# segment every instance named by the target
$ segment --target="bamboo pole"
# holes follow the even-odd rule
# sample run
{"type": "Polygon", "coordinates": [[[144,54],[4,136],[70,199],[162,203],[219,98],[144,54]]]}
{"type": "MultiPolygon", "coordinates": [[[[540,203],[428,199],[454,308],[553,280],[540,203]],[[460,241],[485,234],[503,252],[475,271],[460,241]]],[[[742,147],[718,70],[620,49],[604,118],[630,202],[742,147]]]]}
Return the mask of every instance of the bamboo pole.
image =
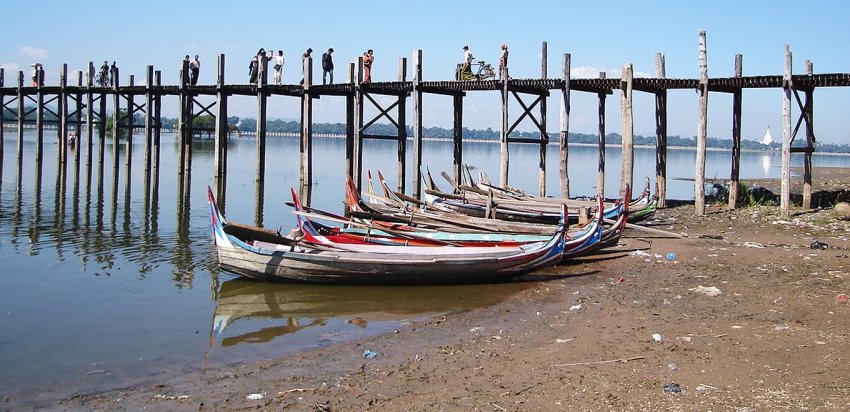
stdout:
{"type": "MultiPolygon", "coordinates": [[[[666,187],[667,163],[667,89],[656,91],[655,95],[656,117],[655,115],[656,124],[656,185],[657,207],[666,207],[666,187]]],[[[655,59],[656,67],[656,77],[660,79],[666,79],[666,67],[664,54],[660,53],[656,53],[655,59]]]]}
{"type": "Polygon", "coordinates": [[[413,135],[413,167],[412,182],[413,186],[412,191],[413,198],[420,199],[421,194],[422,154],[422,92],[420,86],[422,79],[422,49],[416,49],[413,55],[413,63],[414,69],[413,76],[413,125],[412,129],[413,135]]]}
{"type": "MultiPolygon", "coordinates": [[[[741,116],[742,108],[742,88],[737,88],[733,93],[733,110],[732,133],[732,168],[729,187],[728,209],[735,209],[737,206],[737,200],[739,187],[740,169],[741,133],[741,126],[742,120],[741,116]]],[[[742,77],[742,55],[738,53],[735,57],[735,77],[738,78],[742,77]]]]}
{"type": "Polygon", "coordinates": [[[571,72],[571,54],[567,53],[563,54],[562,71],[562,77],[564,84],[562,91],[562,97],[560,111],[559,153],[560,189],[560,196],[565,199],[570,197],[570,186],[568,169],[569,147],[568,143],[569,129],[570,103],[570,98],[571,92],[570,88],[571,72]]]}
{"type": "Polygon", "coordinates": [[[629,187],[633,187],[633,168],[634,158],[633,141],[634,133],[632,103],[633,71],[633,67],[631,63],[624,65],[621,83],[621,95],[622,149],[622,158],[620,188],[620,197],[625,196],[625,184],[629,187]]]}
{"type": "Polygon", "coordinates": [[[700,69],[699,90],[700,95],[699,100],[696,148],[695,183],[695,214],[701,216],[705,214],[705,164],[707,133],[707,120],[708,86],[707,66],[706,33],[702,29],[699,33],[699,65],[700,69]]]}
{"type": "Polygon", "coordinates": [[[790,165],[792,132],[791,127],[791,101],[793,88],[792,77],[792,55],[789,44],[785,44],[785,64],[783,82],[783,90],[784,88],[782,114],[783,136],[781,168],[780,201],[780,213],[783,218],[790,217],[790,165]]]}
{"type": "MultiPolygon", "coordinates": [[[[815,139],[813,125],[813,95],[814,87],[805,90],[805,102],[803,110],[806,122],[806,150],[804,154],[803,194],[802,205],[803,209],[811,209],[812,205],[812,155],[814,151],[814,145],[815,139]]],[[[813,76],[813,63],[809,60],[805,60],[806,70],[806,75],[813,76]]]]}
{"type": "MultiPolygon", "coordinates": [[[[397,191],[405,194],[407,161],[406,160],[407,141],[406,118],[406,104],[407,98],[405,93],[398,97],[398,114],[397,118],[398,122],[398,135],[397,160],[398,162],[397,191]]],[[[398,78],[400,82],[405,83],[407,76],[407,59],[402,56],[399,60],[399,69],[398,78]]],[[[362,63],[362,56],[359,58],[362,63]]]]}

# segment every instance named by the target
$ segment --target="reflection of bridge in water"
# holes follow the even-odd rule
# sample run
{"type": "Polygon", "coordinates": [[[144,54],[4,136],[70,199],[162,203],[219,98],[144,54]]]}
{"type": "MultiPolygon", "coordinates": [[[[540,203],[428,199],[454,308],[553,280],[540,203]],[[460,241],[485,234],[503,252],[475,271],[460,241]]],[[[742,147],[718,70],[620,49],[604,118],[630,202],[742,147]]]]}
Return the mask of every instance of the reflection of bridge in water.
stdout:
{"type": "MultiPolygon", "coordinates": [[[[19,137],[18,158],[23,157],[22,129],[34,112],[38,136],[35,157],[41,163],[45,110],[58,119],[59,159],[67,161],[67,134],[73,128],[81,146],[86,148],[88,166],[93,162],[94,129],[98,131],[97,165],[102,170],[108,119],[107,96],[112,96],[111,112],[119,114],[110,127],[114,140],[123,135],[126,142],[125,165],[130,166],[133,129],[144,129],[144,169],[155,169],[151,176],[157,176],[162,96],[175,95],[179,100],[180,165],[178,172],[183,177],[191,168],[192,136],[199,132],[215,134],[216,147],[214,164],[218,197],[224,199],[227,177],[228,98],[236,95],[257,97],[256,166],[258,183],[265,180],[267,101],[270,96],[286,96],[301,99],[300,172],[302,196],[309,204],[313,163],[312,100],[327,96],[343,96],[346,103],[346,172],[359,184],[362,179],[362,155],[364,139],[384,139],[398,142],[398,191],[405,192],[406,173],[411,171],[412,196],[420,196],[423,134],[423,94],[450,96],[453,100],[453,173],[456,180],[461,176],[463,157],[463,114],[463,97],[469,92],[497,92],[501,95],[500,164],[500,185],[508,185],[509,143],[540,145],[538,192],[544,196],[547,176],[545,147],[549,142],[546,113],[547,98],[552,90],[560,91],[559,164],[560,196],[569,197],[569,178],[567,174],[570,95],[577,91],[599,96],[599,157],[596,186],[604,194],[605,146],[605,97],[620,90],[622,129],[622,183],[631,183],[634,162],[632,100],[633,90],[653,94],[656,102],[656,191],[662,208],[666,199],[667,93],[674,90],[699,90],[695,198],[696,214],[704,214],[705,162],[708,94],[714,91],[733,95],[733,143],[730,185],[730,207],[735,207],[740,157],[742,93],[744,89],[783,88],[782,215],[789,214],[790,155],[797,151],[805,154],[803,208],[811,207],[811,155],[814,150],[813,113],[813,93],[816,87],[850,87],[850,73],[814,74],[811,62],[806,62],[805,74],[793,75],[790,49],[786,48],[784,75],[742,76],[742,55],[735,55],[735,76],[726,78],[708,78],[707,71],[705,32],[699,33],[699,79],[666,79],[664,55],[656,54],[656,78],[634,78],[632,64],[626,64],[621,78],[575,79],[570,77],[571,54],[564,54],[559,78],[548,78],[547,45],[543,42],[541,78],[473,81],[429,81],[422,79],[422,50],[414,52],[412,81],[407,79],[407,58],[400,59],[398,81],[363,83],[362,59],[350,64],[346,84],[312,85],[312,58],[304,59],[304,84],[268,85],[268,61],[259,66],[258,84],[229,85],[224,82],[225,56],[218,55],[216,85],[189,85],[186,61],[178,85],[162,85],[160,72],[148,65],[144,84],[137,84],[131,74],[126,85],[94,86],[94,64],[89,63],[85,85],[80,71],[75,82],[68,80],[67,65],[63,65],[58,85],[25,86],[23,72],[18,73],[17,86],[4,85],[4,72],[0,68],[0,108],[17,119],[19,137]],[[413,98],[412,150],[413,165],[407,165],[407,97],[413,98]],[[539,137],[531,138],[511,135],[524,119],[530,119],[539,132],[539,137]],[[369,127],[383,118],[398,129],[394,135],[369,134],[369,127]],[[791,144],[801,125],[805,123],[806,147],[792,149],[791,144]],[[203,114],[215,118],[215,127],[194,127],[194,121],[203,114]],[[791,104],[796,99],[802,114],[792,132],[791,104]],[[507,110],[514,99],[523,110],[512,122],[507,110]],[[364,105],[374,106],[379,112],[373,119],[364,119],[364,105]],[[396,98],[385,108],[375,98],[376,94],[396,98]],[[200,96],[214,97],[213,102],[201,102],[200,96]],[[143,124],[137,124],[135,114],[143,114],[143,124]],[[35,108],[26,109],[25,102],[35,103],[35,108]],[[81,134],[84,117],[86,135],[81,134]]],[[[113,171],[118,174],[121,144],[113,144],[113,171]]],[[[80,163],[80,149],[75,154],[74,163],[80,163]]],[[[111,77],[119,80],[117,68],[111,77]]]]}

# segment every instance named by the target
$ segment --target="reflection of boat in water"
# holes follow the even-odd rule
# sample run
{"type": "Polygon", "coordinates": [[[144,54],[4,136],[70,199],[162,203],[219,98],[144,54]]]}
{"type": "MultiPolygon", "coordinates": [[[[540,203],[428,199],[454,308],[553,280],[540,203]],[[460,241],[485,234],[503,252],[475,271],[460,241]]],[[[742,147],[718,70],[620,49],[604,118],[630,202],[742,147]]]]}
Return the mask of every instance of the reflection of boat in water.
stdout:
{"type": "Polygon", "coordinates": [[[227,327],[241,319],[267,320],[280,319],[284,321],[280,326],[266,327],[236,336],[227,337],[222,340],[222,346],[230,346],[242,343],[258,343],[269,342],[280,336],[296,333],[305,328],[325,325],[328,319],[341,318],[354,327],[367,327],[369,321],[390,321],[432,314],[465,311],[498,303],[528,286],[522,283],[483,285],[421,286],[344,286],[270,283],[239,279],[224,281],[219,290],[210,339],[211,346],[227,327]]]}

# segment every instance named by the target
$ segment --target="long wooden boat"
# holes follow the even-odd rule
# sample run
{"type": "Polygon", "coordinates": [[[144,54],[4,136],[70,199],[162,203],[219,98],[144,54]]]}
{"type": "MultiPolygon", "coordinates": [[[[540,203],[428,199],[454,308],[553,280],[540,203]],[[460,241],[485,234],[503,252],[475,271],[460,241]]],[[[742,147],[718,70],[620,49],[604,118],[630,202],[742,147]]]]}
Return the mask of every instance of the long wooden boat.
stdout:
{"type": "Polygon", "coordinates": [[[518,251],[512,248],[494,248],[490,251],[473,254],[432,254],[410,251],[417,248],[394,247],[395,251],[386,251],[379,253],[346,251],[289,238],[261,228],[229,224],[218,210],[212,190],[208,187],[208,197],[213,231],[219,266],[224,270],[246,277],[268,281],[291,281],[325,283],[379,284],[412,284],[465,283],[503,281],[555,264],[561,260],[566,244],[566,224],[561,224],[548,242],[524,246],[518,251]]]}

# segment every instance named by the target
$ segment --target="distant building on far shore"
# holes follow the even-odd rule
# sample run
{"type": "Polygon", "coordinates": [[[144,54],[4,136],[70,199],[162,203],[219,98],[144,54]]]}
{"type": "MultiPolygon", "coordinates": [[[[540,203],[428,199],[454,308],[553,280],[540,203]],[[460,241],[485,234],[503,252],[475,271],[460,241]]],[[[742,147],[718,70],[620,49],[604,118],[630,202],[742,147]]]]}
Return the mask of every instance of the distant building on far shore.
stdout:
{"type": "Polygon", "coordinates": [[[761,141],[761,144],[770,146],[774,141],[773,140],[772,134],[771,136],[769,125],[761,141]]]}

